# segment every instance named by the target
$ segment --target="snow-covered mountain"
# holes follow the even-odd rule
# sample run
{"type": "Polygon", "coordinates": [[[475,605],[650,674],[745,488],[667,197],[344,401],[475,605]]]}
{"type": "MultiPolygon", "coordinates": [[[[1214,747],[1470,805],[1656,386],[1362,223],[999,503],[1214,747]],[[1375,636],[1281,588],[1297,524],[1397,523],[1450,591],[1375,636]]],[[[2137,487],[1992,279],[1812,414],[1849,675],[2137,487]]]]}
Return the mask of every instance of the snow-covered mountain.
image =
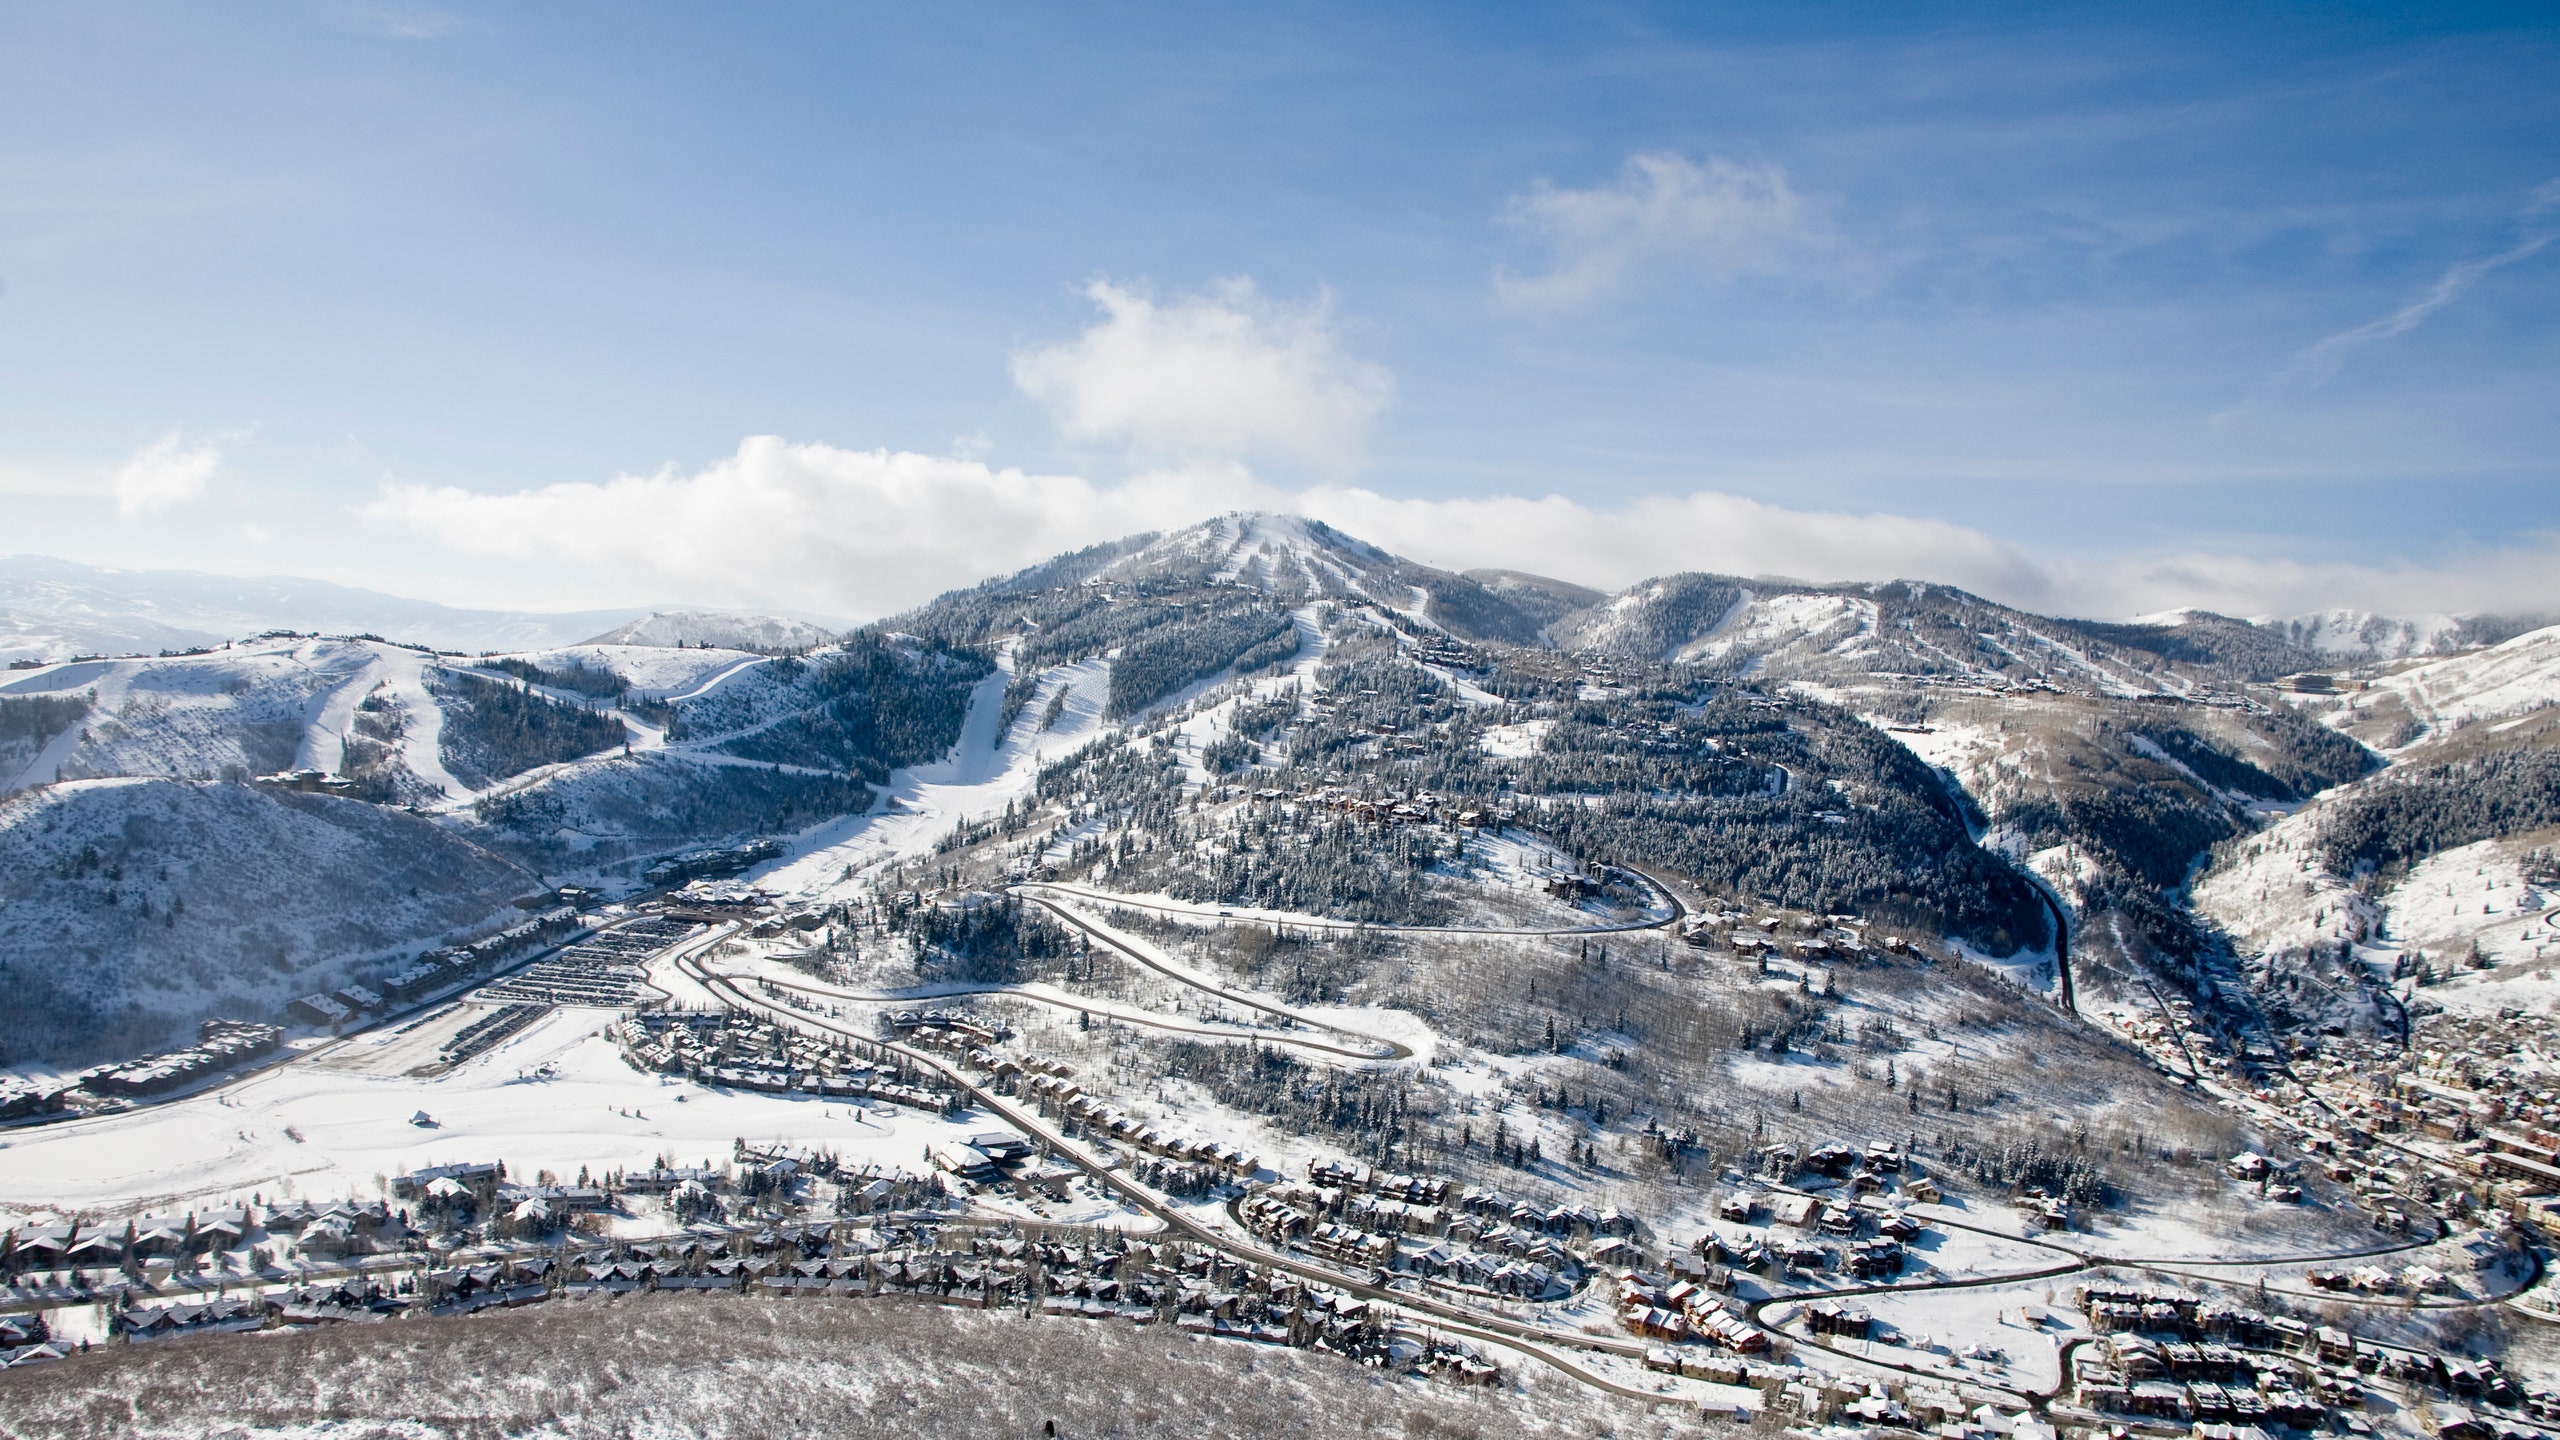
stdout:
{"type": "Polygon", "coordinates": [[[1644,581],[1553,623],[1551,633],[1560,646],[1648,660],[1705,663],[1767,680],[1831,684],[1897,677],[2012,683],[2038,681],[2110,694],[2185,693],[2201,680],[2267,680],[2303,667],[2312,657],[2244,622],[2192,612],[2169,623],[2112,624],[2041,616],[1997,604],[1952,587],[1910,581],[1822,585],[1704,574],[1681,574],[1644,581]]]}
{"type": "Polygon", "coordinates": [[[2560,623],[2560,614],[2496,613],[2389,615],[2353,609],[2331,609],[2300,616],[2255,621],[2259,627],[2281,636],[2332,663],[2374,663],[2451,654],[2497,644],[2528,632],[2560,623]]]}
{"type": "Polygon", "coordinates": [[[1179,579],[1258,590],[1287,606],[1318,600],[1366,601],[1427,627],[1444,630],[1463,639],[1536,644],[1543,628],[1539,606],[1526,605],[1469,577],[1406,560],[1317,521],[1289,515],[1250,513],[1226,516],[1159,537],[1109,563],[1099,574],[1105,579],[1179,579]]]}
{"type": "Polygon", "coordinates": [[[2256,622],[2304,649],[2332,661],[2386,660],[2442,653],[2461,644],[2462,620],[2450,614],[2393,616],[2342,608],[2256,622]]]}
{"type": "Polygon", "coordinates": [[[79,654],[123,654],[189,648],[277,629],[375,635],[439,648],[480,651],[568,644],[645,613],[637,610],[604,610],[556,614],[462,609],[314,580],[288,577],[234,577],[175,570],[126,570],[88,566],[38,555],[0,557],[0,659],[60,659],[79,654]]]}
{"type": "Polygon", "coordinates": [[[660,611],[629,622],[580,643],[605,646],[712,648],[767,653],[806,651],[836,640],[835,632],[805,621],[768,615],[710,611],[660,611]]]}
{"type": "Polygon", "coordinates": [[[2386,752],[2475,748],[2482,744],[2522,743],[2560,718],[2560,625],[2530,631],[2487,647],[2383,669],[2333,700],[2311,699],[2300,702],[2341,729],[2386,752]]]}

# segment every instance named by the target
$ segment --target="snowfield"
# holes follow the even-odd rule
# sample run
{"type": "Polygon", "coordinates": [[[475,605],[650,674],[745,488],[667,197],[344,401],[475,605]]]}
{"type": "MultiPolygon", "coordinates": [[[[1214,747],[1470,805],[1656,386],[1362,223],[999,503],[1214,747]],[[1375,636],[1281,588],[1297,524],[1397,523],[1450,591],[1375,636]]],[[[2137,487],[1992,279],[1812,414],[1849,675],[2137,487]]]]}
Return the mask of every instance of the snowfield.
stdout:
{"type": "Polygon", "coordinates": [[[427,1078],[368,1064],[368,1050],[397,1042],[389,1032],[367,1034],[213,1093],[115,1115],[8,1133],[0,1143],[0,1214],[13,1221],[83,1213],[180,1212],[246,1202],[253,1195],[316,1199],[381,1197],[387,1176],[438,1163],[504,1160],[511,1174],[646,1169],[662,1157],[681,1165],[727,1163],[734,1141],[832,1149],[847,1160],[927,1173],[926,1149],[991,1126],[983,1114],[947,1121],[908,1109],[726,1090],[635,1070],[600,1033],[610,1012],[564,1008],[448,1073],[427,1078]],[[430,1129],[410,1123],[421,1110],[437,1123],[430,1129]]]}

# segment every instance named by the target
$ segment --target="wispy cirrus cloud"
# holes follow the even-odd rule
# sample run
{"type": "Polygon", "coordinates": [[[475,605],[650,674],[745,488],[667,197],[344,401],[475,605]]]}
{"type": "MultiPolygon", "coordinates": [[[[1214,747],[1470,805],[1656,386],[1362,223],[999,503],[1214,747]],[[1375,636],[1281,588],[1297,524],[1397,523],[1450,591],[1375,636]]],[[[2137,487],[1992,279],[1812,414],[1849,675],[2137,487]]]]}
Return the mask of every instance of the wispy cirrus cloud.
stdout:
{"type": "Polygon", "coordinates": [[[2545,233],[2529,237],[2504,252],[2457,263],[2446,270],[2425,292],[2391,313],[2370,322],[2327,336],[2298,352],[2275,378],[2277,386],[2314,386],[2333,378],[2354,350],[2407,333],[2438,312],[2457,302],[2483,278],[2505,267],[2533,257],[2548,247],[2560,234],[2545,233]]]}
{"type": "Polygon", "coordinates": [[[1796,189],[1785,169],[1774,164],[1747,164],[1712,155],[1699,162],[1675,153],[1653,152],[1631,156],[1616,177],[1586,188],[1561,187],[1545,180],[1511,199],[1504,219],[1548,252],[1544,269],[1525,275],[1497,269],[1492,283],[1503,301],[1525,309],[1566,309],[1614,295],[1667,273],[1720,282],[1747,276],[1799,276],[1830,271],[1846,254],[1824,203],[1796,189]]]}
{"type": "MultiPolygon", "coordinates": [[[[2560,239],[2560,229],[2533,228],[2505,251],[2452,263],[2420,293],[2382,317],[2322,337],[2294,353],[2282,367],[2252,389],[2241,404],[2215,417],[2217,424],[2227,422],[2259,400],[2284,392],[2315,389],[2336,377],[2356,352],[2415,330],[2433,316],[2460,301],[2483,280],[2498,271],[2537,256],[2560,239]]],[[[2528,223],[2560,204],[2560,178],[2533,189],[2521,215],[2528,223]]]]}

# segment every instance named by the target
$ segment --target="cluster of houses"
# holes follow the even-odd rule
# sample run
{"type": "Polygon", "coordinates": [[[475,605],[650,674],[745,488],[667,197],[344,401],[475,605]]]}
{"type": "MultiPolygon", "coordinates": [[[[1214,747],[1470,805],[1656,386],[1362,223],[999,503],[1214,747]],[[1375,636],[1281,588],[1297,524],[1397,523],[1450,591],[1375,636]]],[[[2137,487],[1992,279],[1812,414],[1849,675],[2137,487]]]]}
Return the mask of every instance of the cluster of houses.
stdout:
{"type": "Polygon", "coordinates": [[[1544,1209],[1476,1188],[1457,1195],[1448,1179],[1377,1173],[1365,1166],[1319,1159],[1310,1163],[1305,1182],[1282,1182],[1253,1191],[1238,1202],[1237,1215],[1257,1235],[1351,1266],[1420,1276],[1455,1288],[1532,1300],[1551,1300],[1570,1294],[1589,1271],[1634,1259],[1635,1219],[1613,1209],[1561,1205],[1544,1209]]]}
{"type": "Polygon", "coordinates": [[[37,1364],[60,1359],[71,1352],[71,1347],[54,1340],[47,1321],[40,1312],[0,1316],[0,1369],[25,1364],[37,1364]]]}
{"type": "Polygon", "coordinates": [[[530,919],[469,944],[429,952],[401,968],[379,976],[370,984],[351,984],[298,997],[285,1006],[288,1017],[300,1023],[334,1030],[390,1007],[412,1002],[486,975],[513,958],[574,931],[579,923],[578,911],[568,906],[555,906],[530,919]]]}
{"type": "Polygon", "coordinates": [[[2084,1410],[2182,1423],[2315,1427],[2323,1419],[2367,1405],[2367,1378],[2438,1390],[2452,1400],[2524,1409],[2538,1419],[2560,1418],[2560,1392],[2526,1391],[2503,1373],[2495,1361],[2375,1344],[2335,1327],[2257,1312],[2179,1292],[2100,1282],[2082,1288],[2075,1298],[2103,1340],[2074,1352],[2074,1398],[2084,1410]]]}
{"type": "Polygon", "coordinates": [[[36,1083],[14,1077],[0,1079],[0,1124],[63,1111],[76,1087],[72,1085],[36,1083]]]}
{"type": "Polygon", "coordinates": [[[645,1071],[686,1075],[700,1082],[732,1089],[894,1103],[940,1114],[950,1109],[959,1097],[950,1089],[927,1082],[912,1066],[896,1061],[872,1063],[846,1047],[762,1019],[750,1012],[725,1008],[705,1011],[647,1010],[622,1018],[610,1030],[627,1063],[645,1071]]]}
{"type": "Polygon", "coordinates": [[[2453,1288],[2452,1277],[2443,1271],[2426,1265],[2414,1264],[2397,1268],[2369,1265],[2341,1268],[2315,1268],[2304,1273],[2304,1280],[2315,1289],[2371,1296],[2387,1296],[2405,1293],[2416,1295],[2445,1294],[2453,1288]]]}
{"type": "Polygon", "coordinates": [[[1692,948],[1727,951],[1744,959],[1793,958],[1806,963],[1856,962],[1880,951],[1907,956],[1921,953],[1913,942],[1899,935],[1871,939],[1866,932],[1867,921],[1858,916],[1776,912],[1753,915],[1709,903],[1680,926],[1678,937],[1692,948]]]}
{"type": "Polygon", "coordinates": [[[920,1009],[903,1008],[883,1013],[881,1020],[890,1034],[919,1046],[964,1056],[973,1048],[992,1046],[1012,1037],[1011,1029],[1000,1022],[963,1010],[938,1008],[920,1009]]]}
{"type": "Polygon", "coordinates": [[[1302,803],[1377,825],[1438,825],[1474,829],[1509,825],[1516,817],[1513,811],[1490,808],[1471,802],[1448,799],[1428,790],[1400,797],[1364,795],[1329,786],[1302,796],[1275,787],[1253,790],[1251,798],[1258,804],[1302,803]]]}
{"type": "Polygon", "coordinates": [[[609,1211],[615,1204],[610,1184],[538,1182],[532,1185],[507,1181],[502,1166],[489,1161],[432,1167],[394,1177],[393,1196],[412,1202],[418,1223],[449,1235],[475,1226],[490,1240],[537,1239],[559,1230],[577,1216],[609,1211]]]}
{"type": "Polygon", "coordinates": [[[23,1287],[53,1288],[35,1278],[45,1271],[121,1270],[157,1259],[172,1260],[233,1249],[261,1228],[254,1213],[242,1210],[188,1215],[172,1218],[148,1217],[95,1225],[72,1223],[23,1225],[0,1235],[0,1274],[23,1287]]]}
{"type": "MultiPolygon", "coordinates": [[[[947,1239],[922,1226],[815,1221],[748,1228],[703,1224],[661,1240],[531,1250],[490,1247],[385,1286],[379,1277],[116,1311],[115,1333],[136,1342],[210,1331],[357,1322],[408,1312],[453,1314],[537,1304],[560,1296],[678,1290],[798,1299],[908,1296],[952,1305],[1030,1309],[1047,1316],[1168,1325],[1186,1333],[1326,1350],[1393,1369],[1478,1385],[1498,1380],[1499,1369],[1463,1343],[1409,1329],[1356,1297],[1203,1249],[1100,1236],[1081,1241],[991,1232],[947,1239]]],[[[40,1320],[0,1335],[33,1348],[46,1339],[40,1320]]]]}
{"type": "Polygon", "coordinates": [[[1800,1426],[1844,1426],[1868,1432],[1896,1431],[1953,1437],[2005,1437],[2009,1440],[2056,1440],[2056,1427],[2027,1410],[2006,1415],[1985,1399],[1969,1397],[1967,1392],[1945,1382],[1918,1380],[1899,1385],[1887,1380],[1791,1369],[1764,1372],[1760,1386],[1765,1398],[1764,1415],[1800,1426]]]}
{"type": "Polygon", "coordinates": [[[1072,1135],[1108,1140],[1160,1162],[1153,1170],[1169,1194],[1204,1194],[1218,1185],[1250,1178],[1262,1169],[1258,1156],[1223,1141],[1199,1139],[1145,1123],[1085,1091],[1065,1064],[1039,1056],[1003,1057],[981,1047],[972,1047],[961,1058],[990,1074],[997,1092],[1021,1096],[1072,1135]]]}
{"type": "Polygon", "coordinates": [[[195,1045],[92,1068],[68,1083],[37,1084],[13,1081],[0,1086],[0,1122],[113,1107],[116,1102],[162,1095],[231,1070],[275,1052],[283,1032],[273,1025],[225,1019],[208,1019],[200,1023],[199,1039],[195,1045]]]}
{"type": "Polygon", "coordinates": [[[130,1277],[161,1274],[200,1257],[225,1255],[250,1245],[326,1260],[412,1248],[426,1237],[410,1223],[409,1213],[378,1202],[366,1206],[349,1201],[318,1205],[303,1200],[165,1217],[146,1216],[93,1226],[74,1223],[21,1226],[0,1236],[0,1270],[19,1292],[39,1298],[64,1298],[115,1285],[130,1277]]]}
{"type": "Polygon", "coordinates": [[[2283,1109],[2276,1127],[2315,1157],[2330,1179],[2350,1186],[2372,1207],[2377,1224],[2395,1231],[2430,1222],[2438,1211],[2462,1214],[2481,1201],[2515,1218],[2560,1219],[2560,1107],[2560,1098],[2532,1043],[2535,1016],[2499,1015],[2444,1015],[2429,1019],[2426,1038],[2437,1045],[2412,1051],[2348,1037],[2323,1040],[2318,1054],[2298,1056],[2294,1069],[2304,1084],[2273,1078],[2256,1096],[2283,1109]]]}
{"type": "Polygon", "coordinates": [[[1673,1343],[1696,1340],[1744,1355],[1761,1353],[1769,1348],[1769,1336],[1730,1308],[1704,1277],[1678,1274],[1659,1275],[1625,1269],[1616,1277],[1620,1322],[1632,1334],[1673,1343]]]}

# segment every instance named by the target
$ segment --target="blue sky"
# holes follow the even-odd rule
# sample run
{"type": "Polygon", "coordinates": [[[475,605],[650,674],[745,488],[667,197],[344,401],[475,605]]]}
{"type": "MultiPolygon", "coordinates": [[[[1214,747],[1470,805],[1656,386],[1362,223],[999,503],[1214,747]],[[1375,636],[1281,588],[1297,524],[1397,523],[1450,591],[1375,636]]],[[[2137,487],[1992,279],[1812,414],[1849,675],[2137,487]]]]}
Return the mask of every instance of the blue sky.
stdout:
{"type": "Polygon", "coordinates": [[[864,615],[1096,535],[1243,502],[1310,508],[1439,562],[1523,564],[1609,584],[1670,567],[1946,579],[2059,609],[2560,606],[2560,28],[2547,8],[1722,6],[539,7],[322,3],[230,6],[26,5],[0,13],[0,495],[17,520],[1,547],[104,562],[323,575],[449,599],[573,605],[680,599],[864,615]],[[759,559],[774,529],[793,530],[787,563],[759,559]],[[1556,496],[1583,524],[1513,503],[1556,496]],[[1607,522],[1660,521],[1621,547],[1607,522]]]}

